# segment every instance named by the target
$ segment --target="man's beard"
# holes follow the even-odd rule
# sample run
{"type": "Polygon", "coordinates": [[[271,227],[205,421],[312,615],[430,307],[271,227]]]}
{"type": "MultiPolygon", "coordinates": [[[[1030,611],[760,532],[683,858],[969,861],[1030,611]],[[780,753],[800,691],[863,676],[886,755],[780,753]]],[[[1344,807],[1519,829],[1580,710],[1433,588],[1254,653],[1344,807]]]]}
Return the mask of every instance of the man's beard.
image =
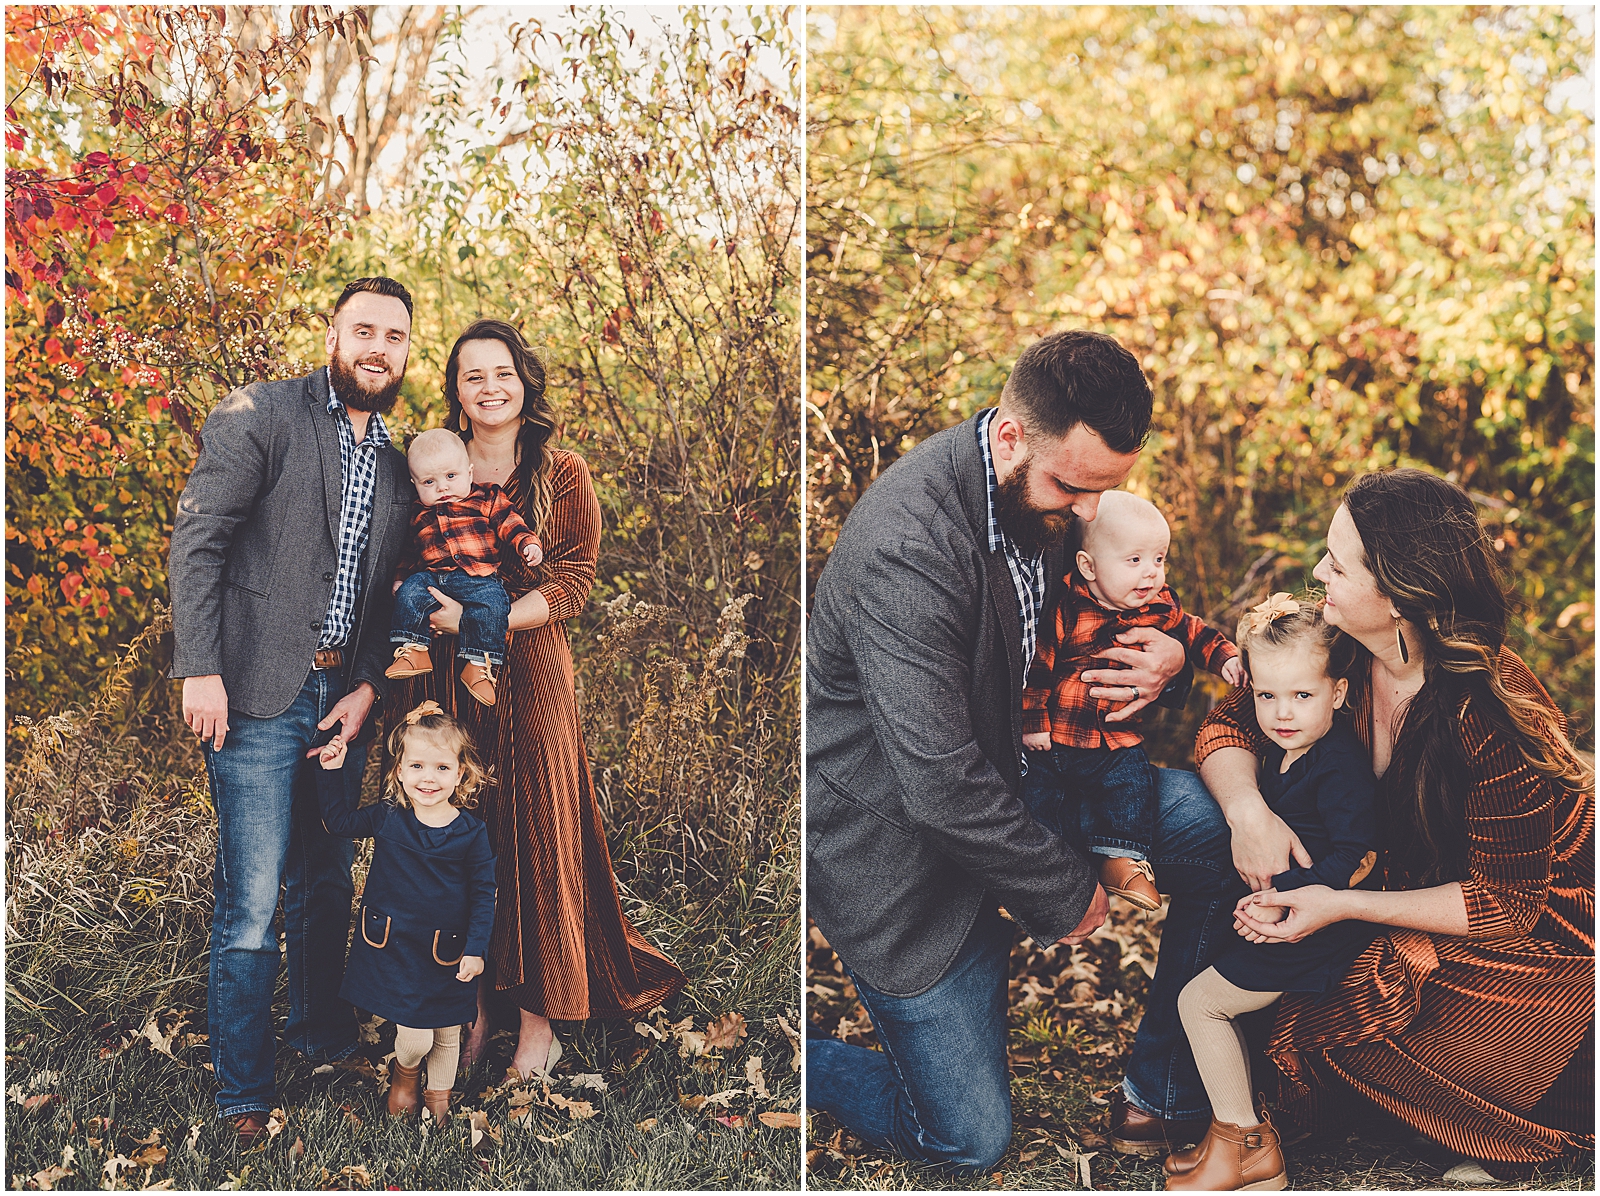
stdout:
{"type": "Polygon", "coordinates": [[[1023,553],[1032,556],[1063,545],[1074,521],[1072,512],[1048,511],[1033,505],[1027,495],[1027,484],[1032,458],[1031,452],[1021,460],[1004,481],[999,483],[996,495],[996,516],[1002,530],[1023,553]]]}
{"type": "Polygon", "coordinates": [[[340,355],[337,342],[329,360],[329,367],[335,394],[347,407],[366,412],[383,414],[393,407],[404,379],[404,366],[397,376],[390,377],[378,390],[371,389],[372,380],[358,369],[358,362],[347,364],[340,355]]]}

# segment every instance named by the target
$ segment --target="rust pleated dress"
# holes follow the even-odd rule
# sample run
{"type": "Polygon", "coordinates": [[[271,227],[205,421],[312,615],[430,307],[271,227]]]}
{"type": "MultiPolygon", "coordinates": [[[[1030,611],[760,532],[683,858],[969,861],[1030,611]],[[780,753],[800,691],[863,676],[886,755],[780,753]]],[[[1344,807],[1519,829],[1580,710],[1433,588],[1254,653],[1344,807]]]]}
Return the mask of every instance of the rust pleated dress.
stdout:
{"type": "MultiPolygon", "coordinates": [[[[1468,878],[1462,881],[1470,929],[1465,937],[1395,929],[1379,937],[1357,960],[1340,984],[1322,997],[1291,993],[1280,1005],[1268,1052],[1281,1074],[1280,1101],[1291,1120],[1307,1127],[1352,1090],[1425,1135],[1465,1156],[1515,1167],[1549,1161],[1568,1151],[1594,1149],[1594,793],[1576,793],[1537,774],[1510,739],[1467,702],[1461,713],[1460,742],[1471,782],[1463,797],[1469,844],[1468,878]]],[[[1197,760],[1224,745],[1259,750],[1264,741],[1242,701],[1231,699],[1211,713],[1198,738],[1197,760]]],[[[1556,709],[1545,690],[1516,654],[1503,650],[1499,662],[1505,687],[1556,709]]],[[[1356,724],[1370,751],[1372,737],[1370,686],[1364,681],[1351,695],[1356,724]]],[[[1404,859],[1385,858],[1386,889],[1411,889],[1404,859]]]]}
{"type": "MultiPolygon", "coordinates": [[[[501,575],[513,599],[536,586],[548,600],[552,618],[543,626],[510,634],[504,666],[496,677],[497,705],[483,707],[460,686],[455,636],[436,636],[431,649],[434,672],[399,685],[391,702],[391,715],[401,715],[425,699],[435,699],[464,725],[496,779],[481,795],[477,812],[487,825],[496,860],[497,896],[487,969],[497,991],[507,992],[521,1008],[559,1021],[639,1015],[675,996],[685,982],[682,971],[635,930],[622,913],[581,734],[565,621],[581,611],[594,584],[602,517],[586,463],[574,453],[553,449],[551,513],[539,534],[545,555],[542,566],[530,571],[518,561],[504,565],[501,575]]],[[[521,499],[513,476],[505,489],[520,510],[521,499]]]]}

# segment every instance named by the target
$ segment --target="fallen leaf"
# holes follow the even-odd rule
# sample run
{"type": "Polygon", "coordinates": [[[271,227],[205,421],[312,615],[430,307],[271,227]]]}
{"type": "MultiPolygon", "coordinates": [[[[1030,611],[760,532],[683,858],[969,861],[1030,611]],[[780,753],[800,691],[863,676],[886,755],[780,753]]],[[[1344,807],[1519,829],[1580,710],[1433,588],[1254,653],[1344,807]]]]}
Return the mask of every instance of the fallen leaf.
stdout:
{"type": "Polygon", "coordinates": [[[576,1073],[565,1077],[573,1086],[579,1088],[590,1088],[603,1093],[609,1088],[608,1082],[598,1073],[576,1073]]]}
{"type": "Polygon", "coordinates": [[[731,1012],[711,1022],[705,1031],[705,1042],[708,1049],[727,1049],[736,1046],[740,1038],[746,1037],[748,1033],[744,1017],[739,1013],[731,1012]]]}
{"type": "Polygon", "coordinates": [[[168,1153],[167,1147],[157,1146],[147,1146],[131,1156],[133,1162],[139,1166],[152,1168],[164,1164],[168,1153]]]}
{"type": "Polygon", "coordinates": [[[1091,1151],[1078,1156],[1078,1162],[1081,1180],[1085,1190],[1092,1189],[1090,1161],[1098,1152],[1091,1151]]]}
{"type": "Polygon", "coordinates": [[[143,1191],[161,1191],[170,1190],[174,1188],[176,1182],[174,1177],[169,1177],[159,1182],[145,1185],[138,1190],[143,1191]]]}
{"type": "Polygon", "coordinates": [[[1019,1162],[1026,1163],[1033,1161],[1040,1154],[1039,1150],[1023,1151],[1019,1156],[1019,1162]]]}
{"type": "Polygon", "coordinates": [[[202,1131],[202,1126],[199,1122],[191,1125],[185,1140],[185,1147],[188,1152],[194,1153],[198,1153],[197,1148],[198,1139],[202,1131]]]}
{"type": "Polygon", "coordinates": [[[664,1041],[667,1035],[664,1031],[646,1022],[636,1022],[633,1028],[638,1035],[652,1038],[658,1041],[664,1041]]]}
{"type": "Polygon", "coordinates": [[[745,1123],[744,1118],[738,1115],[730,1115],[726,1116],[717,1116],[712,1119],[731,1128],[743,1128],[745,1123]]]}
{"type": "Polygon", "coordinates": [[[570,1140],[574,1137],[575,1131],[570,1131],[566,1134],[557,1136],[549,1136],[542,1134],[537,1134],[536,1138],[540,1141],[548,1145],[556,1145],[570,1140]]]}
{"type": "Polygon", "coordinates": [[[268,1121],[266,1127],[269,1141],[276,1138],[283,1130],[286,1124],[286,1115],[283,1109],[275,1108],[269,1114],[268,1121]]]}
{"type": "Polygon", "coordinates": [[[550,1103],[556,1107],[565,1109],[573,1120],[585,1120],[596,1116],[596,1111],[590,1102],[569,1099],[557,1093],[552,1092],[549,1096],[550,1103]]]}
{"type": "Polygon", "coordinates": [[[758,1099],[768,1099],[770,1095],[766,1086],[762,1068],[763,1061],[761,1056],[752,1056],[747,1059],[746,1066],[746,1077],[749,1084],[751,1094],[758,1099]]]}
{"type": "Polygon", "coordinates": [[[332,1074],[336,1069],[334,1064],[330,1063],[325,1063],[314,1068],[311,1074],[315,1077],[332,1074]]]}
{"type": "Polygon", "coordinates": [[[511,1108],[516,1109],[531,1105],[539,1100],[538,1095],[526,1088],[520,1087],[511,1091],[509,1095],[509,1104],[511,1108]]]}
{"type": "Polygon", "coordinates": [[[59,1095],[52,1093],[47,1094],[39,1094],[25,1097],[21,1102],[25,1112],[36,1116],[44,1114],[49,1108],[59,1102],[59,1095]]]}
{"type": "Polygon", "coordinates": [[[680,1103],[684,1108],[690,1112],[697,1112],[706,1103],[706,1097],[702,1095],[684,1095],[680,1094],[680,1103]]]}
{"type": "Polygon", "coordinates": [[[160,1144],[162,1136],[161,1131],[159,1127],[155,1127],[143,1138],[135,1140],[135,1145],[152,1146],[160,1144]]]}
{"type": "Polygon", "coordinates": [[[803,1059],[803,1053],[801,1036],[784,1015],[778,1015],[775,1020],[788,1040],[792,1050],[791,1070],[797,1072],[801,1070],[803,1059]]]}
{"type": "MultiPolygon", "coordinates": [[[[227,1180],[218,1185],[219,1190],[241,1190],[247,1182],[251,1167],[247,1165],[237,1175],[231,1172],[227,1173],[227,1180]]],[[[328,1171],[323,1167],[322,1176],[325,1185],[328,1178],[328,1171]]]]}
{"type": "Polygon", "coordinates": [[[767,1111],[759,1114],[758,1119],[762,1124],[775,1129],[797,1129],[801,1127],[802,1121],[801,1115],[797,1113],[767,1111]]]}
{"type": "Polygon", "coordinates": [[[523,1106],[510,1109],[508,1113],[508,1124],[532,1124],[534,1116],[534,1109],[530,1106],[523,1106]]]}
{"type": "Polygon", "coordinates": [[[684,1058],[702,1055],[708,1048],[705,1034],[693,1030],[694,1018],[690,1017],[672,1025],[671,1032],[679,1040],[679,1057],[684,1058]]]}
{"type": "Polygon", "coordinates": [[[68,1168],[57,1165],[53,1165],[33,1174],[32,1180],[41,1191],[53,1190],[55,1184],[66,1177],[75,1173],[68,1168]]]}
{"type": "Polygon", "coordinates": [[[483,1149],[492,1149],[500,1145],[502,1138],[502,1131],[490,1123],[487,1112],[480,1110],[472,1110],[469,1115],[470,1145],[477,1150],[485,1141],[490,1144],[483,1149]]]}
{"type": "Polygon", "coordinates": [[[374,1016],[367,1021],[360,1023],[358,1027],[358,1041],[363,1044],[377,1044],[380,1039],[379,1028],[384,1024],[385,1018],[374,1016]]]}
{"type": "Polygon", "coordinates": [[[1085,1149],[1100,1149],[1107,1145],[1107,1139],[1102,1135],[1091,1129],[1083,1129],[1076,1134],[1079,1142],[1085,1149]]]}
{"type": "Polygon", "coordinates": [[[658,1123],[658,1118],[651,1117],[635,1123],[636,1130],[642,1134],[647,1134],[653,1130],[658,1123]]]}
{"type": "Polygon", "coordinates": [[[33,1091],[57,1084],[61,1078],[59,1071],[45,1070],[34,1074],[28,1081],[28,1088],[33,1091]]]}
{"type": "Polygon", "coordinates": [[[102,1171],[107,1180],[107,1186],[112,1188],[116,1186],[118,1175],[122,1171],[136,1166],[131,1159],[116,1153],[103,1164],[102,1171]]]}
{"type": "Polygon", "coordinates": [[[288,1152],[290,1160],[296,1162],[303,1160],[306,1150],[303,1138],[298,1136],[291,1145],[288,1152]]]}
{"type": "Polygon", "coordinates": [[[321,1186],[323,1190],[353,1190],[358,1186],[364,1189],[371,1188],[373,1180],[369,1170],[365,1165],[352,1165],[343,1167],[336,1175],[330,1175],[326,1167],[321,1169],[321,1186]]]}

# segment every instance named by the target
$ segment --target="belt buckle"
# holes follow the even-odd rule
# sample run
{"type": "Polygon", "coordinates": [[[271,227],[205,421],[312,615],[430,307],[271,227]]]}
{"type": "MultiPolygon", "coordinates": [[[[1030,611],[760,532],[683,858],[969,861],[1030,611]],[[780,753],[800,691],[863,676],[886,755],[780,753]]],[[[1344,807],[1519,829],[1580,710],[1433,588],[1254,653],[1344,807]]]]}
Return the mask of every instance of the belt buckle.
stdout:
{"type": "Polygon", "coordinates": [[[312,669],[316,671],[324,671],[342,666],[342,650],[337,648],[314,649],[312,669]]]}

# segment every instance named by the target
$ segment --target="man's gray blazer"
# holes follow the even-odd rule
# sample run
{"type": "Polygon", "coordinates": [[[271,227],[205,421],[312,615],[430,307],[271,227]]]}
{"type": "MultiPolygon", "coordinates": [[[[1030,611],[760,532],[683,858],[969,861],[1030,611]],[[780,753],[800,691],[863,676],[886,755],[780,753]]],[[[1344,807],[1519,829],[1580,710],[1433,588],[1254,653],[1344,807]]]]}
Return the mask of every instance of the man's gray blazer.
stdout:
{"type": "MultiPolygon", "coordinates": [[[[332,592],[341,515],[342,469],[336,417],[328,412],[328,371],[319,369],[304,378],[251,384],[232,393],[209,414],[202,431],[203,448],[181,497],[171,539],[169,585],[174,625],[173,678],[221,674],[231,709],[256,717],[273,717],[286,711],[306,680],[332,592]]],[[[381,697],[392,652],[388,641],[393,579],[408,530],[413,490],[405,457],[393,447],[379,452],[369,539],[362,562],[363,588],[346,653],[348,687],[368,680],[381,697]]]]}
{"type": "MultiPolygon", "coordinates": [[[[1000,904],[1035,938],[1048,944],[1077,928],[1092,901],[1097,876],[1087,860],[1033,819],[1020,799],[1023,673],[1019,602],[1002,552],[988,551],[986,474],[972,419],[929,438],[888,468],[854,506],[819,579],[807,636],[807,723],[806,866],[808,911],[850,969],[869,985],[892,996],[917,996],[944,976],[982,908],[1000,904]]],[[[1062,587],[1065,551],[1048,552],[1046,612],[1062,587]]]]}

